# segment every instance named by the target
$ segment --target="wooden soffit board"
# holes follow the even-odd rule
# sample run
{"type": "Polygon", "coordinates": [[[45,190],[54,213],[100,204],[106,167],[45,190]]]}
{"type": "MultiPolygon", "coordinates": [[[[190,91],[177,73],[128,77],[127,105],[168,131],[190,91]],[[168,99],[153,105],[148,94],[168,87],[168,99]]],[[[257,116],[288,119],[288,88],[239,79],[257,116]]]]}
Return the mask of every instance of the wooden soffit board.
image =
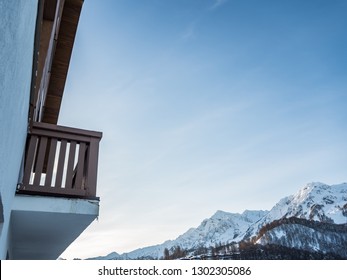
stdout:
{"type": "Polygon", "coordinates": [[[54,57],[52,63],[50,80],[47,92],[42,122],[57,124],[61,104],[70,62],[73,47],[78,24],[79,19],[83,3],[83,0],[65,0],[57,41],[54,57]]]}

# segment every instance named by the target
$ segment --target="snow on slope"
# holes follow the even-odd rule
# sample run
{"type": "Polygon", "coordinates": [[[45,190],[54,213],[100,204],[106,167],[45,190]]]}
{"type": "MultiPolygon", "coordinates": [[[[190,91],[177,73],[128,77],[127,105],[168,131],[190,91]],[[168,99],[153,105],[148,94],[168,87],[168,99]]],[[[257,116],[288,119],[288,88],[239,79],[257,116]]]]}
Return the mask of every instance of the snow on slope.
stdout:
{"type": "Polygon", "coordinates": [[[294,248],[302,250],[337,254],[347,259],[347,234],[346,227],[332,223],[330,227],[323,223],[316,224],[307,222],[307,223],[282,224],[274,228],[267,231],[256,240],[257,244],[265,245],[270,244],[275,244],[290,248],[294,248]],[[319,224],[323,225],[325,226],[319,226],[319,224]]]}
{"type": "Polygon", "coordinates": [[[317,182],[307,184],[308,185],[302,188],[295,194],[282,199],[269,211],[270,212],[248,229],[246,233],[238,237],[237,241],[254,236],[257,234],[261,227],[275,220],[283,218],[295,217],[309,220],[332,223],[339,224],[347,223],[347,183],[336,185],[330,185],[332,186],[317,182]]]}
{"type": "Polygon", "coordinates": [[[123,259],[132,259],[152,257],[156,259],[162,257],[165,248],[169,249],[178,246],[184,249],[195,249],[201,246],[206,247],[213,246],[220,243],[229,243],[233,241],[240,241],[255,236],[264,225],[276,220],[283,218],[295,217],[309,220],[341,224],[347,223],[347,183],[331,186],[321,183],[309,183],[295,194],[282,199],[269,211],[252,211],[246,210],[241,214],[218,211],[211,217],[205,220],[196,228],[192,228],[174,240],[167,241],[162,244],[139,249],[131,252],[120,255],[116,254],[102,258],[107,259],[111,257],[123,259]]]}
{"type": "Polygon", "coordinates": [[[138,249],[121,255],[115,254],[115,258],[111,255],[104,257],[98,257],[93,259],[129,259],[148,258],[148,257],[156,259],[163,257],[164,248],[170,249],[179,246],[183,249],[195,249],[202,246],[205,247],[214,246],[219,243],[225,243],[230,242],[238,235],[245,231],[252,224],[257,221],[265,215],[268,211],[253,211],[247,210],[240,214],[230,213],[218,210],[213,216],[208,219],[206,219],[196,228],[192,228],[174,240],[169,240],[161,244],[138,249]]]}
{"type": "Polygon", "coordinates": [[[251,211],[247,210],[241,214],[236,213],[229,213],[221,211],[217,211],[212,217],[203,221],[198,228],[191,230],[180,236],[176,240],[179,245],[184,248],[196,248],[200,246],[208,247],[213,246],[217,243],[224,243],[229,242],[237,236],[243,232],[252,224],[257,221],[265,215],[268,211],[251,211]]]}
{"type": "Polygon", "coordinates": [[[118,253],[114,252],[111,253],[105,256],[101,256],[93,258],[90,258],[90,260],[116,260],[121,259],[121,257],[118,253]]]}

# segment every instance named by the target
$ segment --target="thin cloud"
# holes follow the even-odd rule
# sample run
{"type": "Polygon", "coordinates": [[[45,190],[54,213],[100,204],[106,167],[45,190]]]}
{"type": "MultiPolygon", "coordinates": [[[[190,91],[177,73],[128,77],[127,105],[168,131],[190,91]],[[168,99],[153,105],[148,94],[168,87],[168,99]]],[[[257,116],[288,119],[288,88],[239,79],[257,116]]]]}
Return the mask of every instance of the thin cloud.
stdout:
{"type": "Polygon", "coordinates": [[[196,22],[192,22],[194,23],[189,24],[182,34],[181,37],[182,40],[188,40],[194,37],[195,36],[196,22]]]}
{"type": "Polygon", "coordinates": [[[228,0],[214,0],[214,2],[210,9],[212,10],[216,9],[221,6],[225,4],[228,0]]]}

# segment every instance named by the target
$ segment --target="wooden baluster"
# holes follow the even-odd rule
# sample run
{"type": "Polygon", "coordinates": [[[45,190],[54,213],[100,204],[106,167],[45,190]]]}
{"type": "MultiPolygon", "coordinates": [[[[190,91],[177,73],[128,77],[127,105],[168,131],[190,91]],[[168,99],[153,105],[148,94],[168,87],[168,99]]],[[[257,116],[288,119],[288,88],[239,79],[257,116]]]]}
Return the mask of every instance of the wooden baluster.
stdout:
{"type": "Polygon", "coordinates": [[[46,151],[47,141],[47,137],[40,137],[39,149],[38,150],[36,162],[35,170],[35,175],[33,185],[34,187],[38,187],[40,186],[42,173],[43,167],[46,151]]]}
{"type": "Polygon", "coordinates": [[[57,140],[56,138],[52,138],[50,142],[50,148],[49,153],[46,170],[47,170],[46,173],[45,186],[48,187],[52,187],[52,178],[54,170],[54,165],[56,152],[57,140]]]}
{"type": "Polygon", "coordinates": [[[86,191],[86,195],[89,196],[96,196],[97,173],[98,160],[99,140],[100,139],[92,138],[90,144],[87,159],[87,168],[86,175],[87,173],[86,191]]]}
{"type": "Polygon", "coordinates": [[[83,189],[83,186],[82,181],[83,183],[84,169],[85,160],[86,144],[84,143],[80,143],[78,159],[77,166],[76,178],[75,183],[75,187],[78,189],[83,189]]]}
{"type": "Polygon", "coordinates": [[[70,147],[68,161],[66,177],[65,188],[67,188],[71,189],[72,187],[73,176],[74,170],[74,166],[76,147],[76,143],[75,141],[71,141],[70,143],[70,147]]]}
{"type": "Polygon", "coordinates": [[[59,188],[63,187],[62,186],[62,182],[64,167],[66,150],[67,142],[66,140],[62,140],[61,142],[59,155],[57,171],[55,185],[54,187],[59,188]]]}
{"type": "Polygon", "coordinates": [[[25,190],[25,187],[29,186],[31,173],[32,173],[33,165],[36,152],[36,148],[38,140],[38,137],[35,135],[31,135],[29,143],[28,151],[26,157],[24,173],[23,182],[23,186],[25,190]]]}

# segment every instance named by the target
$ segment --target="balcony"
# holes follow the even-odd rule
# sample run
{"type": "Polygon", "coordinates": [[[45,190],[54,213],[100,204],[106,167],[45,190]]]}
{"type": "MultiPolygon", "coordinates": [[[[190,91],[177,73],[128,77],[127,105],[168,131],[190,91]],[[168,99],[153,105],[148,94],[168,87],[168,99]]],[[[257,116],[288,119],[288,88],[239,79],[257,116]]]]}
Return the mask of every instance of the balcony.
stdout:
{"type": "Polygon", "coordinates": [[[60,126],[44,123],[34,123],[28,136],[27,149],[24,167],[24,173],[22,181],[19,185],[17,193],[24,194],[33,194],[57,196],[81,198],[96,198],[97,173],[99,144],[103,133],[60,126]]]}
{"type": "Polygon", "coordinates": [[[23,175],[15,196],[11,213],[11,250],[10,255],[11,259],[39,259],[44,260],[57,259],[62,253],[94,220],[99,215],[99,199],[96,195],[96,189],[99,143],[103,134],[97,132],[65,127],[44,123],[34,123],[28,136],[23,175]]]}

